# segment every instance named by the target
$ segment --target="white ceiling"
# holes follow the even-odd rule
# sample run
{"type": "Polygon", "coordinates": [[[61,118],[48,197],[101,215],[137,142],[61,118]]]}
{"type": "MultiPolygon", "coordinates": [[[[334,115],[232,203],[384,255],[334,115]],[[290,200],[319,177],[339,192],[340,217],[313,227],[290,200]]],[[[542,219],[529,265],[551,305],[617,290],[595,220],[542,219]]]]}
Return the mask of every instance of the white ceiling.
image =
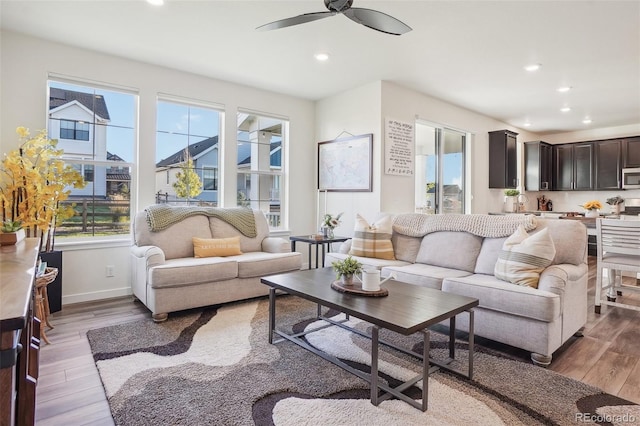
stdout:
{"type": "Polygon", "coordinates": [[[322,0],[270,1],[196,1],[166,0],[163,7],[154,7],[143,1],[61,1],[1,0],[0,4],[1,28],[107,53],[300,97],[316,100],[377,80],[391,81],[522,128],[526,121],[532,123],[528,130],[542,134],[640,123],[640,1],[519,1],[379,1],[355,0],[353,6],[375,9],[394,16],[412,27],[413,31],[401,36],[382,34],[339,16],[268,32],[254,31],[258,25],[300,14],[326,10],[322,0]],[[320,50],[332,55],[327,63],[318,63],[312,55],[320,50]],[[522,68],[529,63],[542,63],[541,71],[529,73],[522,68]],[[556,89],[564,84],[574,87],[568,94],[557,93],[556,89]],[[567,113],[559,112],[565,104],[573,109],[567,113]],[[581,123],[587,115],[594,121],[588,125],[581,123]]]}

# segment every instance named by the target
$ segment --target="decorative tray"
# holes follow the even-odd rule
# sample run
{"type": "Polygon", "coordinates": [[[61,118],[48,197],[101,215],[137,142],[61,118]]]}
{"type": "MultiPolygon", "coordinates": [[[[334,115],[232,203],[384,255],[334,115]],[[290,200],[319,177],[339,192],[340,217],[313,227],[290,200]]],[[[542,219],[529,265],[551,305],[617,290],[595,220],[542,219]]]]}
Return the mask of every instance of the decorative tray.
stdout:
{"type": "Polygon", "coordinates": [[[381,297],[389,295],[388,289],[384,288],[380,288],[380,290],[374,291],[367,291],[362,289],[361,283],[355,282],[350,285],[346,285],[339,281],[333,281],[331,284],[331,288],[337,291],[345,293],[356,294],[364,296],[373,297],[381,297]]]}

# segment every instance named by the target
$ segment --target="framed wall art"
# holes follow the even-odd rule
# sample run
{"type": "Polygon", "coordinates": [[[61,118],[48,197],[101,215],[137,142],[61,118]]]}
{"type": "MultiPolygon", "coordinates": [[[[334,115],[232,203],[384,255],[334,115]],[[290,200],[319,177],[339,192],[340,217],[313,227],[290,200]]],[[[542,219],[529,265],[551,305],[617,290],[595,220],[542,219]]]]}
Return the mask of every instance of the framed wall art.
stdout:
{"type": "Polygon", "coordinates": [[[372,164],[373,134],[365,134],[318,143],[318,189],[322,191],[367,192],[372,192],[372,164]]]}

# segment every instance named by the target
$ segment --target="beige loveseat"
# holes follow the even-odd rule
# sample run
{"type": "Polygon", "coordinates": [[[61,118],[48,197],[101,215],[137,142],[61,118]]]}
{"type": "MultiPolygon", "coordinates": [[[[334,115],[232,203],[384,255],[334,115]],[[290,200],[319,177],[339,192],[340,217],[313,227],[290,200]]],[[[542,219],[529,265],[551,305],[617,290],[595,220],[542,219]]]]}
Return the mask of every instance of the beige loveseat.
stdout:
{"type": "Polygon", "coordinates": [[[291,252],[289,242],[281,238],[269,237],[269,226],[262,211],[245,209],[217,209],[152,206],[136,214],[133,225],[134,244],[131,248],[131,278],[133,294],[150,309],[155,322],[166,320],[169,312],[251,298],[268,294],[268,287],[260,283],[260,276],[281,273],[301,269],[302,260],[301,253],[291,252]],[[227,238],[239,236],[241,254],[222,257],[194,257],[193,237],[209,239],[227,238]],[[242,221],[237,220],[242,215],[242,221]]]}
{"type": "MultiPolygon", "coordinates": [[[[479,307],[475,309],[474,329],[477,335],[530,351],[533,362],[540,365],[549,365],[554,352],[573,335],[581,331],[587,319],[587,228],[577,221],[516,216],[462,215],[432,215],[402,214],[394,218],[391,238],[396,261],[368,257],[354,256],[362,263],[382,270],[381,276],[395,275],[398,280],[479,299],[479,307]],[[494,269],[505,240],[523,223],[529,224],[530,235],[547,228],[556,251],[550,266],[541,272],[537,288],[521,286],[494,277],[494,269]],[[470,222],[479,221],[501,230],[496,237],[485,237],[463,230],[438,230],[432,223],[442,223],[443,216],[457,216],[456,221],[467,229],[470,222]],[[420,223],[424,232],[417,232],[410,224],[420,223]]],[[[327,264],[348,256],[352,239],[342,244],[338,251],[327,254],[327,264]]],[[[461,315],[456,324],[458,328],[468,331],[468,316],[461,315]]]]}

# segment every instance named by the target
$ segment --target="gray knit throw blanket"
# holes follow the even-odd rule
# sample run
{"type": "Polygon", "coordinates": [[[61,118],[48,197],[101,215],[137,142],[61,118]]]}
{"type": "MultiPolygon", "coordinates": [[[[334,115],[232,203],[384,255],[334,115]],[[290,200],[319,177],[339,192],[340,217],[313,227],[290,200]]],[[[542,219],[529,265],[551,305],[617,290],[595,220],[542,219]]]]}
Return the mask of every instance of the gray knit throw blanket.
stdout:
{"type": "Polygon", "coordinates": [[[506,237],[512,235],[521,224],[528,231],[535,229],[537,225],[534,215],[503,215],[467,214],[444,214],[432,215],[412,213],[398,215],[394,220],[393,229],[397,233],[413,237],[421,237],[431,232],[446,231],[456,231],[467,232],[479,236],[493,238],[506,237]]]}
{"type": "Polygon", "coordinates": [[[170,226],[183,220],[188,217],[196,215],[203,215],[211,217],[216,217],[231,225],[244,235],[251,238],[257,237],[257,233],[254,214],[252,209],[240,207],[236,208],[223,208],[209,207],[187,206],[173,206],[158,204],[147,207],[145,210],[147,220],[150,230],[153,232],[164,230],[170,226]]]}

